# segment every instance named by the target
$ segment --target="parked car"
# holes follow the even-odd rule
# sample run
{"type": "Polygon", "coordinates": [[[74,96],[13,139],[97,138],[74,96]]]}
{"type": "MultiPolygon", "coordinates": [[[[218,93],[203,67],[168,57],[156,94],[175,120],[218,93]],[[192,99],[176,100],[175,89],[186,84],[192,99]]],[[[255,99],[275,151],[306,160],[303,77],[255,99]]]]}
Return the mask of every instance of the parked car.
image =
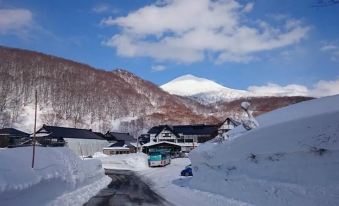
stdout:
{"type": "Polygon", "coordinates": [[[185,169],[181,171],[181,176],[193,176],[192,169],[191,165],[188,165],[188,167],[187,165],[185,169]]]}

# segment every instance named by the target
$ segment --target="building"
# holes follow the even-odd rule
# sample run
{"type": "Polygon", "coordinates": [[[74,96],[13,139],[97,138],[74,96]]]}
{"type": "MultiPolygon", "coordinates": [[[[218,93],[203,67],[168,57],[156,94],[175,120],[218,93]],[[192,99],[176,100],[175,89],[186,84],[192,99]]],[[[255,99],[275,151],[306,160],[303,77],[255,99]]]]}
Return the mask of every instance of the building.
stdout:
{"type": "Polygon", "coordinates": [[[222,134],[228,132],[228,131],[233,129],[238,126],[242,124],[241,123],[233,119],[228,117],[228,118],[225,119],[220,125],[218,129],[218,134],[222,134]]]}
{"type": "Polygon", "coordinates": [[[126,145],[124,141],[117,141],[116,143],[112,143],[108,146],[104,148],[103,149],[103,153],[107,155],[115,155],[124,154],[135,153],[136,151],[136,147],[128,143],[126,145]]]}
{"type": "Polygon", "coordinates": [[[38,142],[43,146],[68,146],[72,150],[79,156],[88,156],[92,155],[96,152],[101,152],[103,148],[109,144],[109,142],[103,138],[97,135],[89,129],[84,129],[61,127],[43,125],[36,133],[36,137],[38,142]]]}
{"type": "Polygon", "coordinates": [[[142,145],[146,144],[146,143],[150,142],[150,134],[141,134],[138,138],[139,144],[142,145]]]}
{"type": "Polygon", "coordinates": [[[122,141],[132,143],[136,143],[136,139],[131,135],[128,133],[116,132],[112,132],[108,131],[105,135],[105,139],[111,143],[114,143],[118,141],[122,141]]]}
{"type": "Polygon", "coordinates": [[[208,125],[201,124],[197,125],[177,125],[173,126],[169,125],[160,125],[152,128],[147,132],[150,136],[150,142],[171,142],[177,145],[181,146],[181,150],[185,152],[189,152],[196,147],[201,143],[205,142],[215,137],[218,133],[219,125],[208,125]]]}
{"type": "Polygon", "coordinates": [[[29,134],[13,128],[2,128],[4,129],[0,129],[0,147],[14,147],[26,145],[27,142],[30,143],[30,134],[29,134]]]}
{"type": "Polygon", "coordinates": [[[105,135],[105,139],[110,142],[110,145],[108,146],[103,149],[103,153],[109,155],[124,154],[133,153],[137,152],[137,140],[132,136],[129,133],[113,132],[108,131],[105,135]]]}

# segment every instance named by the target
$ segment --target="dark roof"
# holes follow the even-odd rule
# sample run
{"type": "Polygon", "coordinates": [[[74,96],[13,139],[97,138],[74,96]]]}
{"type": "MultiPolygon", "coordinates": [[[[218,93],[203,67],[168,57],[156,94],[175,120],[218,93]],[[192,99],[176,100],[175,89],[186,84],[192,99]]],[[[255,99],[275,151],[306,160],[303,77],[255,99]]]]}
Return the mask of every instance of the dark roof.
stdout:
{"type": "Polygon", "coordinates": [[[174,130],[179,134],[190,135],[210,135],[214,134],[217,130],[218,129],[218,125],[185,125],[181,126],[174,126],[174,130]]]}
{"type": "Polygon", "coordinates": [[[161,125],[153,127],[147,132],[150,134],[156,134],[156,137],[164,128],[168,129],[173,132],[176,136],[179,136],[179,134],[188,135],[212,135],[216,133],[219,126],[220,125],[209,125],[200,124],[196,125],[176,125],[172,126],[166,125],[161,125]]]}
{"type": "Polygon", "coordinates": [[[235,120],[233,118],[229,118],[229,117],[225,119],[220,125],[220,126],[224,124],[226,121],[231,122],[234,126],[238,126],[242,123],[235,120]]]}
{"type": "Polygon", "coordinates": [[[146,144],[144,143],[150,142],[150,134],[141,134],[138,139],[139,139],[139,143],[142,144],[146,144]]]}
{"type": "Polygon", "coordinates": [[[99,132],[92,132],[95,134],[99,136],[104,139],[105,139],[105,135],[103,133],[99,132]]]}
{"type": "Polygon", "coordinates": [[[109,147],[122,147],[126,144],[125,143],[124,141],[119,141],[115,143],[110,145],[109,147]]]}
{"type": "Polygon", "coordinates": [[[109,147],[124,147],[126,144],[126,147],[136,147],[132,145],[128,142],[124,143],[126,142],[122,140],[121,141],[117,141],[116,143],[110,145],[109,147]]]}
{"type": "Polygon", "coordinates": [[[163,129],[166,125],[158,125],[160,126],[155,126],[151,128],[148,132],[148,134],[159,134],[163,129]]]}
{"type": "Polygon", "coordinates": [[[71,128],[63,127],[51,126],[43,125],[43,127],[36,132],[39,133],[47,133],[49,137],[62,138],[68,138],[87,139],[97,139],[104,140],[103,138],[97,135],[89,129],[85,129],[71,128]]]}
{"type": "Polygon", "coordinates": [[[136,139],[128,133],[113,132],[109,132],[109,130],[105,135],[106,139],[110,141],[117,141],[121,140],[119,141],[132,142],[136,142],[136,139]]]}
{"type": "Polygon", "coordinates": [[[156,136],[165,129],[166,129],[172,132],[175,136],[179,137],[178,133],[175,130],[175,126],[167,125],[160,125],[158,126],[152,127],[148,132],[148,134],[156,134],[156,136]]]}
{"type": "Polygon", "coordinates": [[[29,134],[13,128],[2,128],[4,129],[0,129],[0,135],[4,136],[19,137],[29,137],[29,134]]]}

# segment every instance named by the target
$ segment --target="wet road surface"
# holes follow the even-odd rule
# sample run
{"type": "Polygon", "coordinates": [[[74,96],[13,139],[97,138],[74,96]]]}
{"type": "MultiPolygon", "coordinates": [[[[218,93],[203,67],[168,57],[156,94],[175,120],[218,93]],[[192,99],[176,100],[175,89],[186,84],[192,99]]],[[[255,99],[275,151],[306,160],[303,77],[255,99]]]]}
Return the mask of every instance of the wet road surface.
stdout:
{"type": "Polygon", "coordinates": [[[163,198],[150,189],[151,188],[137,176],[134,172],[125,170],[106,170],[106,174],[112,178],[112,182],[108,186],[102,190],[95,196],[90,199],[84,206],[132,206],[136,205],[149,206],[168,206],[172,205],[163,198]]]}

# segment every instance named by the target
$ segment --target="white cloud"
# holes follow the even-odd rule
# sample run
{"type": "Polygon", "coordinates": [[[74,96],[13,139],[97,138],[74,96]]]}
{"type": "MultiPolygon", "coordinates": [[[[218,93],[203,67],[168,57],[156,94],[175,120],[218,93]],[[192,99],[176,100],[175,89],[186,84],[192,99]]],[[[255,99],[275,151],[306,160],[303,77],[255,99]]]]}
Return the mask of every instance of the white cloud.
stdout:
{"type": "Polygon", "coordinates": [[[0,34],[5,34],[11,32],[19,32],[26,29],[31,26],[32,22],[32,16],[33,16],[31,11],[26,9],[0,9],[0,34]]]}
{"type": "Polygon", "coordinates": [[[322,51],[326,51],[337,50],[338,48],[336,45],[332,44],[325,44],[327,45],[323,45],[321,48],[322,51]]]}
{"type": "Polygon", "coordinates": [[[244,6],[243,11],[245,12],[249,12],[253,10],[254,5],[253,1],[252,3],[248,3],[244,6]]]}
{"type": "Polygon", "coordinates": [[[94,12],[99,13],[105,12],[109,10],[109,6],[104,4],[100,4],[95,6],[92,8],[93,13],[94,12]]]}
{"type": "Polygon", "coordinates": [[[157,72],[163,71],[167,69],[164,65],[154,65],[156,66],[152,66],[151,69],[152,71],[157,72]]]}
{"type": "Polygon", "coordinates": [[[323,96],[327,96],[332,95],[339,94],[339,79],[331,81],[326,81],[322,80],[315,84],[313,88],[310,92],[311,96],[319,97],[323,96]]]}
{"type": "Polygon", "coordinates": [[[329,54],[331,60],[334,61],[339,61],[339,47],[337,43],[338,42],[324,42],[321,47],[320,50],[328,54],[329,54]]]}
{"type": "Polygon", "coordinates": [[[93,12],[98,13],[108,13],[106,12],[114,13],[118,13],[118,10],[111,5],[104,3],[99,4],[95,5],[92,9],[93,12]]]}
{"type": "Polygon", "coordinates": [[[246,14],[252,10],[254,5],[253,3],[249,3],[244,6],[233,0],[226,1],[222,0],[167,0],[146,6],[128,14],[127,16],[115,18],[109,17],[102,20],[100,24],[108,26],[118,26],[122,29],[120,33],[115,35],[103,42],[105,45],[116,48],[118,55],[130,57],[141,56],[151,57],[160,60],[171,60],[189,63],[202,61],[207,57],[206,53],[211,53],[216,57],[215,62],[221,63],[226,61],[235,62],[247,62],[254,59],[255,53],[271,50],[295,44],[302,40],[307,34],[309,27],[303,25],[299,20],[288,19],[276,28],[263,21],[256,21],[258,22],[255,26],[252,21],[251,26],[246,24],[246,14]]]}
{"type": "Polygon", "coordinates": [[[281,86],[277,84],[269,83],[267,85],[261,86],[250,86],[248,89],[248,91],[255,94],[259,96],[270,96],[274,95],[279,96],[308,96],[309,94],[308,88],[304,86],[295,84],[285,85],[287,86],[281,86]]]}
{"type": "Polygon", "coordinates": [[[250,86],[248,89],[249,92],[258,96],[268,96],[272,95],[277,96],[306,96],[321,97],[339,94],[339,77],[337,80],[329,81],[322,80],[313,85],[312,87],[308,88],[306,86],[295,84],[290,84],[285,86],[277,85],[279,84],[268,83],[267,85],[259,86],[250,86]]]}
{"type": "Polygon", "coordinates": [[[331,60],[334,61],[339,61],[339,49],[337,50],[333,52],[332,52],[331,56],[331,60]]]}

